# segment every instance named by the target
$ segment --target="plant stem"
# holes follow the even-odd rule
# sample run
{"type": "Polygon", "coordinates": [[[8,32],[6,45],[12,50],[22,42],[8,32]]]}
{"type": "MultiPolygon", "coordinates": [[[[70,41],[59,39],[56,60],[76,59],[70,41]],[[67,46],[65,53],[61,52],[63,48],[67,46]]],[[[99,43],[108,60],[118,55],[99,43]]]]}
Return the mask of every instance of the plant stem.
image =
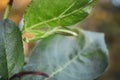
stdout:
{"type": "Polygon", "coordinates": [[[61,34],[65,34],[63,35],[68,34],[72,36],[78,36],[78,34],[74,31],[66,29],[62,29],[58,27],[57,27],[55,28],[54,28],[51,30],[41,34],[38,36],[36,36],[32,38],[26,38],[28,37],[24,38],[25,43],[26,42],[30,42],[44,38],[45,38],[55,33],[61,34]]]}
{"type": "Polygon", "coordinates": [[[7,80],[12,80],[17,77],[17,78],[21,79],[22,76],[31,74],[45,76],[43,77],[48,77],[50,76],[46,74],[46,73],[34,71],[23,71],[25,72],[20,72],[15,74],[9,79],[7,80]]]}
{"type": "Polygon", "coordinates": [[[78,36],[78,34],[77,33],[70,30],[60,29],[59,29],[55,32],[59,32],[69,34],[73,36],[78,36]]]}
{"type": "Polygon", "coordinates": [[[9,1],[6,7],[3,19],[7,19],[10,13],[12,7],[13,1],[14,0],[9,0],[9,1]]]}

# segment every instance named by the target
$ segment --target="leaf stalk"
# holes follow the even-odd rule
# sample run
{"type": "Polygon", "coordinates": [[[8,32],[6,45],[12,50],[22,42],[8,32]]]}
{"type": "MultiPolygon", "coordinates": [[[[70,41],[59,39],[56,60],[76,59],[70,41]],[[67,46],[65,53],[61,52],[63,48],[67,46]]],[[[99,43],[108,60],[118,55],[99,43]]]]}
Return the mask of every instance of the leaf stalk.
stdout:
{"type": "Polygon", "coordinates": [[[72,36],[78,36],[78,34],[74,31],[62,28],[56,27],[51,30],[46,32],[41,35],[37,34],[40,36],[35,36],[32,38],[26,38],[28,37],[24,38],[25,43],[26,42],[30,42],[35,41],[40,39],[45,38],[51,35],[56,33],[63,34],[63,35],[68,34],[72,36]]]}

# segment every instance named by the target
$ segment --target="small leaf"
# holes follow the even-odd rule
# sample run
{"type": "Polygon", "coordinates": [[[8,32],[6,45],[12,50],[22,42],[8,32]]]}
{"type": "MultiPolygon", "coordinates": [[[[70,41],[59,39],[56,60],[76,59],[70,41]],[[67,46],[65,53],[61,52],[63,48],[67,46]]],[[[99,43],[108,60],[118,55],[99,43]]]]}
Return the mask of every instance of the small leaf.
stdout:
{"type": "MultiPolygon", "coordinates": [[[[83,8],[85,8],[89,5],[90,5],[89,3],[91,0],[33,0],[29,6],[28,7],[25,13],[25,22],[24,26],[23,31],[27,30],[29,27],[29,29],[42,28],[48,26],[46,27],[53,26],[67,26],[72,25],[78,22],[79,22],[85,18],[88,14],[86,9],[83,8]]],[[[92,0],[93,1],[95,0],[92,0]]]]}
{"type": "Polygon", "coordinates": [[[93,80],[102,74],[106,69],[108,65],[108,60],[107,55],[108,57],[108,52],[106,47],[104,39],[104,35],[102,33],[98,33],[86,31],[81,31],[79,35],[79,37],[70,36],[66,36],[55,34],[41,40],[39,42],[33,50],[32,50],[30,58],[28,63],[25,65],[24,70],[27,71],[31,70],[32,71],[41,71],[46,73],[50,76],[49,78],[45,78],[33,75],[24,77],[23,78],[22,80],[93,80]]]}
{"type": "Polygon", "coordinates": [[[8,78],[12,76],[14,74],[20,71],[24,63],[24,59],[23,52],[22,42],[21,33],[17,26],[11,21],[7,19],[5,20],[1,20],[0,23],[0,76],[1,76],[3,80],[8,78]]]}

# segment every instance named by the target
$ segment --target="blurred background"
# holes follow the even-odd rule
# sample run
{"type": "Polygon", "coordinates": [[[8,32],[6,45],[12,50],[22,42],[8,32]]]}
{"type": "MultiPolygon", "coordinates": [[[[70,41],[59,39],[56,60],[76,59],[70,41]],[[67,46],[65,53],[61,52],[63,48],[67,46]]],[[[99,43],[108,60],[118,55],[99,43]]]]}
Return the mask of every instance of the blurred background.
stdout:
{"type": "MultiPolygon", "coordinates": [[[[105,73],[96,80],[120,80],[120,0],[99,0],[97,4],[93,10],[87,18],[80,23],[77,24],[78,27],[83,29],[92,31],[101,32],[105,33],[105,38],[109,51],[110,55],[109,58],[110,64],[109,62],[109,67],[105,73]]],[[[14,3],[11,11],[10,16],[9,18],[15,22],[18,25],[23,16],[24,11],[27,5],[29,4],[30,0],[14,0],[14,3]]],[[[8,1],[9,0],[0,0],[0,19],[2,19],[6,5],[8,1]]],[[[28,43],[30,44],[24,43],[24,48],[25,56],[27,56],[32,46],[33,48],[34,43],[28,43]]],[[[23,36],[27,36],[31,37],[31,35],[27,34],[23,34],[23,36]]]]}
{"type": "Polygon", "coordinates": [[[110,61],[109,65],[110,63],[108,70],[98,79],[96,80],[120,80],[120,0],[99,0],[97,4],[90,15],[81,23],[78,24],[79,27],[84,29],[98,32],[102,32],[105,33],[105,39],[109,50],[110,56],[109,55],[110,59],[110,61]]]}

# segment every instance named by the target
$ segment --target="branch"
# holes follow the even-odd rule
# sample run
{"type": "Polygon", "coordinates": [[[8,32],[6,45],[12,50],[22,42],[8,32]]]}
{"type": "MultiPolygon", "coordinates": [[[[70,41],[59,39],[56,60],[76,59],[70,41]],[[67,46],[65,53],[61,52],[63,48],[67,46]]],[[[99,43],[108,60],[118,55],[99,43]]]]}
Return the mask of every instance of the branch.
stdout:
{"type": "Polygon", "coordinates": [[[17,73],[10,77],[11,78],[7,80],[14,80],[12,79],[17,78],[21,79],[22,76],[30,74],[39,75],[41,75],[45,77],[49,77],[46,73],[34,71],[23,71],[25,72],[21,72],[17,73]]]}
{"type": "Polygon", "coordinates": [[[10,13],[12,7],[13,1],[14,0],[9,0],[9,1],[6,7],[3,19],[7,19],[10,13]]]}

